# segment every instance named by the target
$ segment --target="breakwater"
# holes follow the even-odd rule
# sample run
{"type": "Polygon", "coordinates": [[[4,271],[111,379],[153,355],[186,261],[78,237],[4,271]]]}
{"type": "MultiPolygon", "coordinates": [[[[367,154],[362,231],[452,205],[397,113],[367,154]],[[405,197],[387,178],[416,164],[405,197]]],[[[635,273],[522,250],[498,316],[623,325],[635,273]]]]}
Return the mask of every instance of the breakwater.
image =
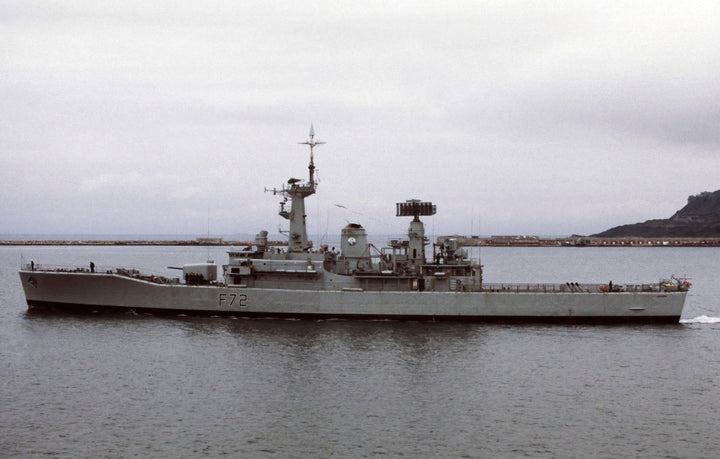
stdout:
{"type": "MultiPolygon", "coordinates": [[[[250,246],[256,243],[252,241],[228,240],[219,239],[212,240],[0,240],[0,246],[250,246]]],[[[288,241],[267,241],[270,246],[286,246],[288,241]]]]}

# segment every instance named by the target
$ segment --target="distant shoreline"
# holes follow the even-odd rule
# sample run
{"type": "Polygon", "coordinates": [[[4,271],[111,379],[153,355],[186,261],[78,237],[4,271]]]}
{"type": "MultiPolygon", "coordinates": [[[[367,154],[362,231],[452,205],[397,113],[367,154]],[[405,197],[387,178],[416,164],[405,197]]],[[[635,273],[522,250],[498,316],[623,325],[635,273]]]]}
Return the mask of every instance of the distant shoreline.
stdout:
{"type": "Polygon", "coordinates": [[[446,236],[438,236],[438,242],[443,242],[449,239],[457,239],[460,246],[469,247],[480,247],[484,246],[499,247],[645,247],[649,248],[656,247],[720,247],[720,238],[656,237],[649,238],[643,237],[598,237],[578,236],[564,237],[510,236],[501,235],[488,237],[446,236]]]}
{"type": "MultiPolygon", "coordinates": [[[[687,238],[661,237],[651,238],[629,237],[604,238],[576,236],[566,237],[510,236],[473,237],[463,236],[441,236],[436,239],[440,243],[452,239],[457,239],[460,246],[471,247],[622,247],[720,247],[720,238],[687,238]]],[[[221,238],[200,238],[192,240],[119,240],[79,239],[57,240],[53,239],[41,240],[0,240],[0,246],[204,246],[252,246],[256,242],[245,240],[225,240],[221,238]]],[[[288,241],[268,241],[269,246],[286,246],[288,241]]]]}

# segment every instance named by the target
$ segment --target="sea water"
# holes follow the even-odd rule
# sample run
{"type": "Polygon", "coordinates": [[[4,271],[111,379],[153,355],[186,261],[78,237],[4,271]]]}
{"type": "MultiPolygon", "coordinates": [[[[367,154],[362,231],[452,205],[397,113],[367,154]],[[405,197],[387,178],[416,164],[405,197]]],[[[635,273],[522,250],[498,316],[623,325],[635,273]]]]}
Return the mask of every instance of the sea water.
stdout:
{"type": "Polygon", "coordinates": [[[240,319],[229,317],[161,317],[127,314],[28,314],[17,271],[22,261],[43,264],[141,268],[161,275],[176,276],[168,267],[211,259],[223,264],[227,247],[0,247],[0,457],[128,457],[214,456],[249,457],[364,457],[378,455],[416,457],[716,457],[720,444],[717,428],[720,382],[720,248],[483,248],[472,252],[483,259],[486,282],[654,282],[671,275],[688,276],[693,284],[679,325],[569,325],[240,319]]]}

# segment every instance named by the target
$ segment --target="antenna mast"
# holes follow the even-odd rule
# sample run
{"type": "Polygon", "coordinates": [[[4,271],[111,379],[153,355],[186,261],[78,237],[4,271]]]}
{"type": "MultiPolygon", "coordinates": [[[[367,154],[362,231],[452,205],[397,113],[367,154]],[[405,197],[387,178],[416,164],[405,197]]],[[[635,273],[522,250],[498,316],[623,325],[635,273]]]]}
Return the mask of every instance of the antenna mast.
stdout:
{"type": "Polygon", "coordinates": [[[280,204],[280,210],[279,215],[289,220],[290,224],[288,246],[288,252],[305,252],[311,250],[313,245],[311,241],[307,239],[305,205],[304,199],[316,192],[316,183],[314,177],[314,172],[315,168],[313,151],[314,147],[326,143],[314,140],[314,129],[311,123],[309,138],[307,141],[298,143],[310,146],[309,181],[304,184],[300,179],[294,178],[290,178],[282,188],[278,189],[274,188],[265,190],[277,195],[281,195],[285,198],[280,204]],[[284,207],[289,197],[290,199],[290,209],[289,211],[284,207]]]}
{"type": "Polygon", "coordinates": [[[309,133],[309,139],[304,142],[299,142],[299,144],[310,145],[310,153],[309,174],[309,183],[312,187],[314,184],[314,172],[315,168],[314,163],[314,146],[325,144],[325,142],[317,141],[314,138],[315,134],[312,122],[309,133]]]}

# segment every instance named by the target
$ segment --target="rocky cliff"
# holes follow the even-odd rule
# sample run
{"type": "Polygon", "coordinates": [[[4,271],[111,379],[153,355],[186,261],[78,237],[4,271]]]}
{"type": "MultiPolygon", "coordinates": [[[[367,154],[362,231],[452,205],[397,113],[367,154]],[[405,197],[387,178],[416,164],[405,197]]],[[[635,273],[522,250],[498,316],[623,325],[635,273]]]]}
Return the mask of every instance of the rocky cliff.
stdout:
{"type": "Polygon", "coordinates": [[[591,236],[600,237],[720,237],[720,190],[712,192],[705,192],[689,197],[687,204],[668,219],[649,220],[645,222],[619,226],[591,236]]]}

